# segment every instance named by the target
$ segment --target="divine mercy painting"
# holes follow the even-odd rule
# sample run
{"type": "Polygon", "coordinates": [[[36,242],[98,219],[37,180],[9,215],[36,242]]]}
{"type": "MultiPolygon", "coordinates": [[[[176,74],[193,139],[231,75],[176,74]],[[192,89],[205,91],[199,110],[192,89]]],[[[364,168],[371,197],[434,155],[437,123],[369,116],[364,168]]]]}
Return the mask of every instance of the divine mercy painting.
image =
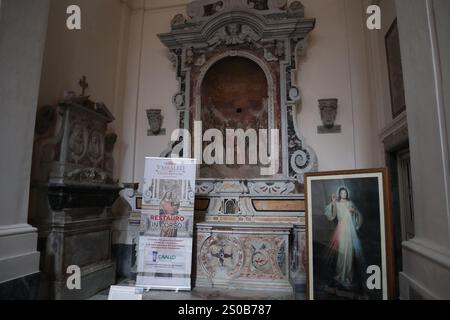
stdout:
{"type": "Polygon", "coordinates": [[[382,169],[372,170],[322,173],[307,175],[306,180],[308,251],[309,262],[308,271],[308,294],[310,299],[325,300],[378,300],[387,299],[389,294],[389,273],[391,266],[390,214],[386,189],[386,170],[382,169]]]}

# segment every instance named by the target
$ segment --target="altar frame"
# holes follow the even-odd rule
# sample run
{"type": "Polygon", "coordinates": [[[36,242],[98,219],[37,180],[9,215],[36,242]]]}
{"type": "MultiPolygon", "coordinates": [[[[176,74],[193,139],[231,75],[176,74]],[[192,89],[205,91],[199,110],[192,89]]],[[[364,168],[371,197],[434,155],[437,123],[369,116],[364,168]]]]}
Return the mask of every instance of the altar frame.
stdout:
{"type": "MultiPolygon", "coordinates": [[[[280,174],[259,178],[237,178],[229,179],[196,177],[196,207],[195,214],[197,238],[209,230],[226,238],[222,244],[231,248],[247,248],[242,251],[251,256],[248,246],[259,246],[259,235],[270,230],[279,230],[268,260],[276,261],[274,254],[280,250],[279,243],[286,243],[286,265],[288,269],[280,283],[271,287],[270,281],[257,281],[255,273],[246,277],[236,276],[240,280],[234,283],[232,279],[213,279],[212,283],[232,286],[241,284],[241,288],[257,288],[261,290],[270,290],[299,288],[303,290],[306,284],[304,260],[305,226],[303,200],[304,175],[318,170],[318,161],[316,153],[306,142],[298,125],[298,108],[301,98],[301,90],[296,82],[300,51],[306,51],[308,36],[315,26],[315,18],[305,18],[303,5],[297,0],[289,4],[286,0],[264,0],[265,6],[255,6],[252,2],[240,0],[196,0],[187,5],[187,16],[179,14],[173,18],[170,32],[158,35],[161,41],[168,49],[178,82],[178,90],[174,95],[172,101],[177,111],[177,128],[191,131],[194,121],[200,119],[202,81],[210,68],[217,62],[228,57],[243,57],[256,63],[266,74],[268,89],[268,130],[275,127],[280,130],[280,174]],[[233,247],[232,243],[239,242],[240,234],[244,229],[254,234],[254,239],[245,241],[233,247]]],[[[171,141],[166,149],[161,153],[161,157],[191,157],[191,151],[182,150],[184,136],[175,141],[171,141]]],[[[206,280],[199,267],[203,265],[201,248],[212,238],[206,237],[198,242],[196,278],[206,280]]],[[[207,254],[209,258],[203,261],[212,261],[217,248],[207,254]]],[[[279,268],[273,264],[271,271],[275,277],[279,268]]],[[[201,285],[208,286],[209,281],[198,281],[201,285]]],[[[252,268],[245,259],[246,266],[252,268]]]]}

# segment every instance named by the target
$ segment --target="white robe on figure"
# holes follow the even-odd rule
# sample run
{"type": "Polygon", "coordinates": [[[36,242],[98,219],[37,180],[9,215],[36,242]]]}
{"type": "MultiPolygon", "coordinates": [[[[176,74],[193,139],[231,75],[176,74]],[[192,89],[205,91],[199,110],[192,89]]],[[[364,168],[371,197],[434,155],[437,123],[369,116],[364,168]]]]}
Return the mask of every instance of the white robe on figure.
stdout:
{"type": "Polygon", "coordinates": [[[338,224],[331,240],[329,250],[337,256],[335,280],[346,287],[350,287],[353,281],[354,259],[356,258],[361,261],[362,253],[361,244],[356,231],[362,226],[362,216],[351,201],[342,200],[334,202],[335,210],[332,210],[333,202],[328,205],[325,209],[325,214],[330,221],[337,219],[338,224]],[[354,209],[353,213],[349,210],[354,209]]]}

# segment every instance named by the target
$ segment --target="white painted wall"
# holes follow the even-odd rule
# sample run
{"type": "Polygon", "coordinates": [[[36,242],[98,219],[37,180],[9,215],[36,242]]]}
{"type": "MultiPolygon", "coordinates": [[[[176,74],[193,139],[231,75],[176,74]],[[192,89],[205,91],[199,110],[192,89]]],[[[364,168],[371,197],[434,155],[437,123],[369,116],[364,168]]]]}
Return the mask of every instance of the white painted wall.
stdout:
{"type": "Polygon", "coordinates": [[[0,159],[0,191],[0,283],[29,275],[39,271],[39,254],[36,250],[37,242],[37,230],[27,224],[28,216],[28,203],[31,169],[31,162],[36,108],[47,24],[48,6],[48,1],[5,0],[1,1],[0,21],[0,106],[1,110],[0,125],[1,130],[0,145],[2,152],[0,159]]]}
{"type": "MultiPolygon", "coordinates": [[[[129,14],[130,8],[120,0],[51,0],[49,23],[39,98],[39,105],[55,104],[62,98],[64,90],[70,90],[81,93],[78,82],[84,74],[89,84],[86,94],[91,96],[92,101],[105,103],[116,118],[110,128],[120,135],[115,150],[115,158],[120,159],[122,119],[125,64],[126,58],[126,45],[128,36],[129,14]],[[82,30],[67,30],[66,25],[67,14],[66,10],[69,5],[78,5],[81,10],[81,22],[82,30]]],[[[116,161],[115,172],[120,172],[120,161],[116,161]]]]}
{"type": "Polygon", "coordinates": [[[450,299],[450,154],[449,150],[450,132],[449,110],[450,44],[448,15],[450,14],[450,2],[439,0],[396,0],[405,83],[405,87],[410,143],[415,215],[415,238],[403,243],[403,256],[404,268],[400,278],[402,298],[407,299],[419,295],[426,298],[450,299]]]}
{"type": "Polygon", "coordinates": [[[172,103],[172,97],[177,90],[178,85],[175,72],[167,56],[168,51],[159,40],[157,34],[170,31],[170,20],[175,14],[184,12],[184,7],[173,7],[164,9],[134,10],[131,15],[127,70],[123,120],[123,135],[124,143],[122,153],[122,162],[121,181],[135,181],[140,182],[143,177],[145,156],[158,156],[168,146],[171,132],[176,128],[176,111],[172,103]],[[158,137],[147,137],[148,123],[146,109],[157,108],[163,109],[164,122],[163,127],[167,129],[167,135],[158,137]]]}
{"type": "Polygon", "coordinates": [[[305,58],[302,58],[298,74],[299,84],[303,94],[302,107],[299,117],[300,128],[308,143],[316,150],[319,160],[319,170],[323,171],[330,170],[366,168],[374,166],[372,145],[373,133],[371,121],[371,108],[369,92],[369,82],[366,55],[364,31],[365,25],[362,2],[358,0],[335,1],[331,0],[304,0],[306,17],[313,17],[317,19],[316,26],[310,36],[305,58]],[[317,127],[321,122],[317,100],[322,98],[339,98],[339,107],[336,123],[342,125],[342,134],[317,135],[317,127]]]}

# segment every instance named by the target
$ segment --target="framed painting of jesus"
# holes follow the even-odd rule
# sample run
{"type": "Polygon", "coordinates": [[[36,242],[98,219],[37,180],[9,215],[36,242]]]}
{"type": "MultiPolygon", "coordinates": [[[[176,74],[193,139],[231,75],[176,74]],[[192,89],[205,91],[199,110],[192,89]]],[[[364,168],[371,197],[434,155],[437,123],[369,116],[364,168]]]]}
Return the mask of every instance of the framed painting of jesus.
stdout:
{"type": "Polygon", "coordinates": [[[305,184],[307,239],[307,268],[308,274],[307,295],[310,300],[385,300],[393,298],[395,293],[392,222],[390,204],[390,196],[387,169],[372,169],[370,170],[359,170],[328,172],[308,174],[305,177],[305,184]]]}

